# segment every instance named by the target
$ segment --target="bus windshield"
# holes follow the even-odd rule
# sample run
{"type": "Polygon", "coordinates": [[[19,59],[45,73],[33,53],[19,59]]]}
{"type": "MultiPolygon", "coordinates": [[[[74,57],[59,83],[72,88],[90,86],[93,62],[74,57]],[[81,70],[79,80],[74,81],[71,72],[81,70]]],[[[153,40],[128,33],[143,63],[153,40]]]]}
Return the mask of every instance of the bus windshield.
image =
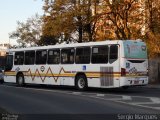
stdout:
{"type": "Polygon", "coordinates": [[[4,69],[5,61],[5,56],[0,56],[0,69],[4,69]]]}
{"type": "Polygon", "coordinates": [[[146,46],[144,42],[129,41],[124,41],[124,50],[125,58],[130,59],[147,59],[147,50],[146,46]]]}
{"type": "Polygon", "coordinates": [[[13,66],[13,55],[7,55],[6,58],[5,71],[11,70],[13,66]]]}

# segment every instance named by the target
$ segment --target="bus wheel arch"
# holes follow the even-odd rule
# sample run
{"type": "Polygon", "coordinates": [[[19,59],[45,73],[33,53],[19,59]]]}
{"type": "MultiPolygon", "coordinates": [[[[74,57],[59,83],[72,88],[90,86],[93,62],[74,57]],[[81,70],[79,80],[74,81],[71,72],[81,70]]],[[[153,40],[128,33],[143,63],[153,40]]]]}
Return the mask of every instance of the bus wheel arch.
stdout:
{"type": "Polygon", "coordinates": [[[18,72],[16,76],[16,84],[20,87],[24,86],[25,85],[25,81],[24,76],[22,72],[18,72]]]}
{"type": "Polygon", "coordinates": [[[76,89],[81,90],[86,90],[88,87],[88,83],[87,78],[85,74],[86,73],[77,73],[75,77],[75,85],[76,89]]]}

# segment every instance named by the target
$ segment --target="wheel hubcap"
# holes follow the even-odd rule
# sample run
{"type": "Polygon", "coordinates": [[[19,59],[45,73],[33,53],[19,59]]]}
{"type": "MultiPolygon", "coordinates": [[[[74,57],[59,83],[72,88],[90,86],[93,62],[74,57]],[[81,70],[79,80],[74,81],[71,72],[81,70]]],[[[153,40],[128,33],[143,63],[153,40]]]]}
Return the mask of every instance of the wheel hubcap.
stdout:
{"type": "Polygon", "coordinates": [[[24,78],[20,77],[18,78],[18,82],[20,85],[23,84],[23,79],[24,78]]]}
{"type": "Polygon", "coordinates": [[[85,86],[85,80],[82,78],[80,78],[78,82],[79,89],[80,88],[84,88],[85,86]]]}

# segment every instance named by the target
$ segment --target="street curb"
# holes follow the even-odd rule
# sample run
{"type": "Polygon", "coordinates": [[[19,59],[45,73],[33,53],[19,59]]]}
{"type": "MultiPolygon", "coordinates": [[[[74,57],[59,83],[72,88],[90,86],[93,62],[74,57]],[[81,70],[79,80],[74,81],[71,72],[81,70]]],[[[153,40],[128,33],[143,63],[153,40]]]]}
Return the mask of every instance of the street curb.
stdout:
{"type": "Polygon", "coordinates": [[[160,84],[155,84],[157,85],[147,85],[142,87],[144,87],[152,89],[160,89],[160,84]]]}

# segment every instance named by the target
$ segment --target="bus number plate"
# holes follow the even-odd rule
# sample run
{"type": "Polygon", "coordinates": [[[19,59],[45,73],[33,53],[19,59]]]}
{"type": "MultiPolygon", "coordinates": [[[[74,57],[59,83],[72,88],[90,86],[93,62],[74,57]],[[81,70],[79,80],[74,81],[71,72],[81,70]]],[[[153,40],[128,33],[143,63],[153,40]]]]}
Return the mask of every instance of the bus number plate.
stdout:
{"type": "Polygon", "coordinates": [[[135,82],[134,80],[134,84],[139,84],[139,81],[137,79],[135,82]]]}

